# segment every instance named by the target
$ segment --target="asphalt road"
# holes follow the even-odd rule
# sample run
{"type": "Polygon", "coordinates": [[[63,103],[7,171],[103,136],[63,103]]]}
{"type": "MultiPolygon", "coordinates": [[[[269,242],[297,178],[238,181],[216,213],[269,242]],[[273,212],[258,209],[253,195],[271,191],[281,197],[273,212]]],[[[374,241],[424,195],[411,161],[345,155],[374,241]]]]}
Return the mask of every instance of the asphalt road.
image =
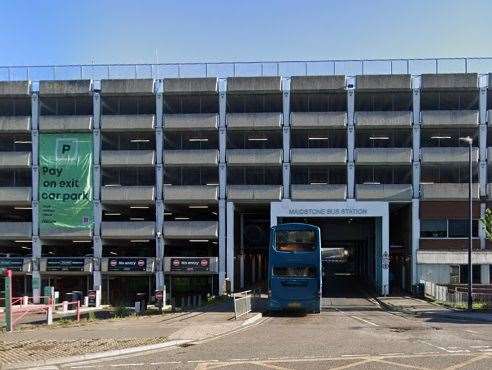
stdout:
{"type": "Polygon", "coordinates": [[[200,342],[193,345],[145,354],[106,360],[65,365],[61,368],[84,369],[105,369],[109,368],[126,369],[209,369],[220,368],[253,369],[267,368],[282,369],[392,369],[404,368],[431,369],[490,369],[492,365],[492,325],[485,323],[442,321],[415,318],[383,311],[366,297],[333,297],[325,299],[325,309],[319,315],[265,317],[253,326],[228,334],[200,342]]]}

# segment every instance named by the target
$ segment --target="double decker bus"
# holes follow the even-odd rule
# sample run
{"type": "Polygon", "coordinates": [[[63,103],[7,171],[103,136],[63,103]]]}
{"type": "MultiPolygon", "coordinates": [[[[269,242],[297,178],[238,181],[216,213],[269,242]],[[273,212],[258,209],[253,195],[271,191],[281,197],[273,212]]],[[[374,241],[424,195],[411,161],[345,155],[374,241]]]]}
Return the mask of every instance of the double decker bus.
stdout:
{"type": "Polygon", "coordinates": [[[321,276],[321,237],[319,227],[307,224],[295,223],[277,225],[271,228],[269,258],[268,283],[269,291],[268,307],[270,311],[299,310],[320,313],[322,283],[321,276]]]}

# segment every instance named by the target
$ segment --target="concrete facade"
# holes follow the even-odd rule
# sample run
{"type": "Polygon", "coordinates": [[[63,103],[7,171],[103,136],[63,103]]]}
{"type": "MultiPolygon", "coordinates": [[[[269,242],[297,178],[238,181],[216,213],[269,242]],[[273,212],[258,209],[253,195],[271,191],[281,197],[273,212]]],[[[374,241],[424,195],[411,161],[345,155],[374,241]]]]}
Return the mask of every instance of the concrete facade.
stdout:
{"type": "MultiPolygon", "coordinates": [[[[0,134],[12,142],[12,147],[0,152],[0,169],[12,177],[0,189],[0,211],[6,215],[15,207],[31,207],[32,216],[21,222],[0,221],[0,235],[13,246],[16,239],[32,239],[29,255],[33,260],[33,282],[40,277],[38,262],[52,241],[86,241],[93,247],[92,289],[102,290],[100,258],[112,258],[102,252],[113,241],[150,240],[152,247],[145,257],[153,259],[156,287],[164,289],[164,260],[172,257],[167,251],[183,241],[196,244],[207,242],[217,262],[218,290],[222,293],[225,279],[234,275],[234,238],[234,209],[253,206],[270,207],[270,203],[288,200],[316,203],[320,201],[371,201],[410,208],[410,253],[413,285],[421,278],[436,275],[436,282],[448,282],[450,265],[463,263],[461,257],[467,240],[447,236],[443,248],[441,243],[432,258],[420,250],[422,221],[437,219],[419,211],[426,202],[436,202],[435,207],[450,200],[465,208],[468,195],[467,171],[468,149],[457,141],[437,143],[433,137],[444,136],[437,130],[444,129],[475,135],[472,160],[478,171],[473,186],[473,196],[483,213],[490,200],[491,187],[487,175],[491,148],[487,145],[488,113],[491,104],[480,91],[488,88],[488,75],[465,74],[441,75],[311,76],[141,79],[132,80],[0,82],[0,99],[22,96],[30,98],[30,112],[25,115],[10,115],[0,112],[0,134]],[[37,214],[38,137],[40,132],[81,132],[92,132],[94,144],[94,227],[90,232],[60,230],[47,235],[40,235],[37,214]],[[41,114],[40,98],[91,96],[93,114],[41,114]],[[477,96],[475,107],[420,107],[421,100],[428,91],[443,94],[450,92],[471,92],[477,96]],[[130,114],[123,111],[108,113],[104,107],[117,99],[130,97],[150,100],[149,109],[130,114]],[[405,107],[377,102],[384,95],[391,98],[403,96],[405,107]],[[241,98],[246,111],[227,107],[232,98],[241,98]],[[128,219],[111,221],[108,215],[128,212],[128,219]],[[370,96],[372,106],[363,105],[361,96],[370,96]],[[32,149],[28,151],[14,142],[28,142],[32,149]],[[142,145],[128,149],[132,139],[142,145]],[[320,180],[315,177],[321,168],[325,177],[320,180]],[[460,244],[457,251],[453,244],[457,239],[460,244]],[[199,213],[199,209],[208,210],[206,215],[199,213]]],[[[481,231],[477,236],[483,257],[476,262],[488,266],[492,252],[481,231]]]]}

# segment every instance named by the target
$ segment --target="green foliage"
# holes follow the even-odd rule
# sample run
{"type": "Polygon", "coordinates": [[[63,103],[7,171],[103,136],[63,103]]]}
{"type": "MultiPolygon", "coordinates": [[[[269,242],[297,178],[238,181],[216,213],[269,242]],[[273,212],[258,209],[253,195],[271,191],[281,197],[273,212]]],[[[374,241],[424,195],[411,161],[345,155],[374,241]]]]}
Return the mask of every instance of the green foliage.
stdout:
{"type": "Polygon", "coordinates": [[[133,313],[128,307],[120,306],[114,308],[113,313],[114,317],[119,318],[123,318],[129,316],[133,313]]]}
{"type": "Polygon", "coordinates": [[[74,324],[74,321],[69,319],[63,318],[56,321],[55,322],[57,325],[62,326],[70,326],[74,324]]]}
{"type": "Polygon", "coordinates": [[[492,210],[488,208],[485,212],[485,215],[480,219],[480,223],[481,223],[485,231],[486,236],[488,240],[492,241],[492,210]]]}
{"type": "Polygon", "coordinates": [[[97,319],[96,316],[95,312],[93,311],[89,311],[88,313],[87,320],[90,321],[95,321],[97,319]]]}

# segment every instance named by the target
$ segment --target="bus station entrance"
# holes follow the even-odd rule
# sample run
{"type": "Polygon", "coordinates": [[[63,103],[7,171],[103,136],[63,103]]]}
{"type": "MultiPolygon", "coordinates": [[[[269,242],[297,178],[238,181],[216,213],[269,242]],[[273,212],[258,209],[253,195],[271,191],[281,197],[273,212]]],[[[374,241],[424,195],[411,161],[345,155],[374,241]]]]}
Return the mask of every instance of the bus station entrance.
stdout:
{"type": "Polygon", "coordinates": [[[289,200],[271,203],[271,227],[281,223],[299,222],[312,224],[320,227],[322,243],[323,296],[330,297],[353,297],[362,294],[361,290],[372,290],[381,295],[387,295],[389,291],[390,236],[389,231],[389,204],[385,202],[369,202],[357,201],[335,202],[297,202],[289,200]]]}

